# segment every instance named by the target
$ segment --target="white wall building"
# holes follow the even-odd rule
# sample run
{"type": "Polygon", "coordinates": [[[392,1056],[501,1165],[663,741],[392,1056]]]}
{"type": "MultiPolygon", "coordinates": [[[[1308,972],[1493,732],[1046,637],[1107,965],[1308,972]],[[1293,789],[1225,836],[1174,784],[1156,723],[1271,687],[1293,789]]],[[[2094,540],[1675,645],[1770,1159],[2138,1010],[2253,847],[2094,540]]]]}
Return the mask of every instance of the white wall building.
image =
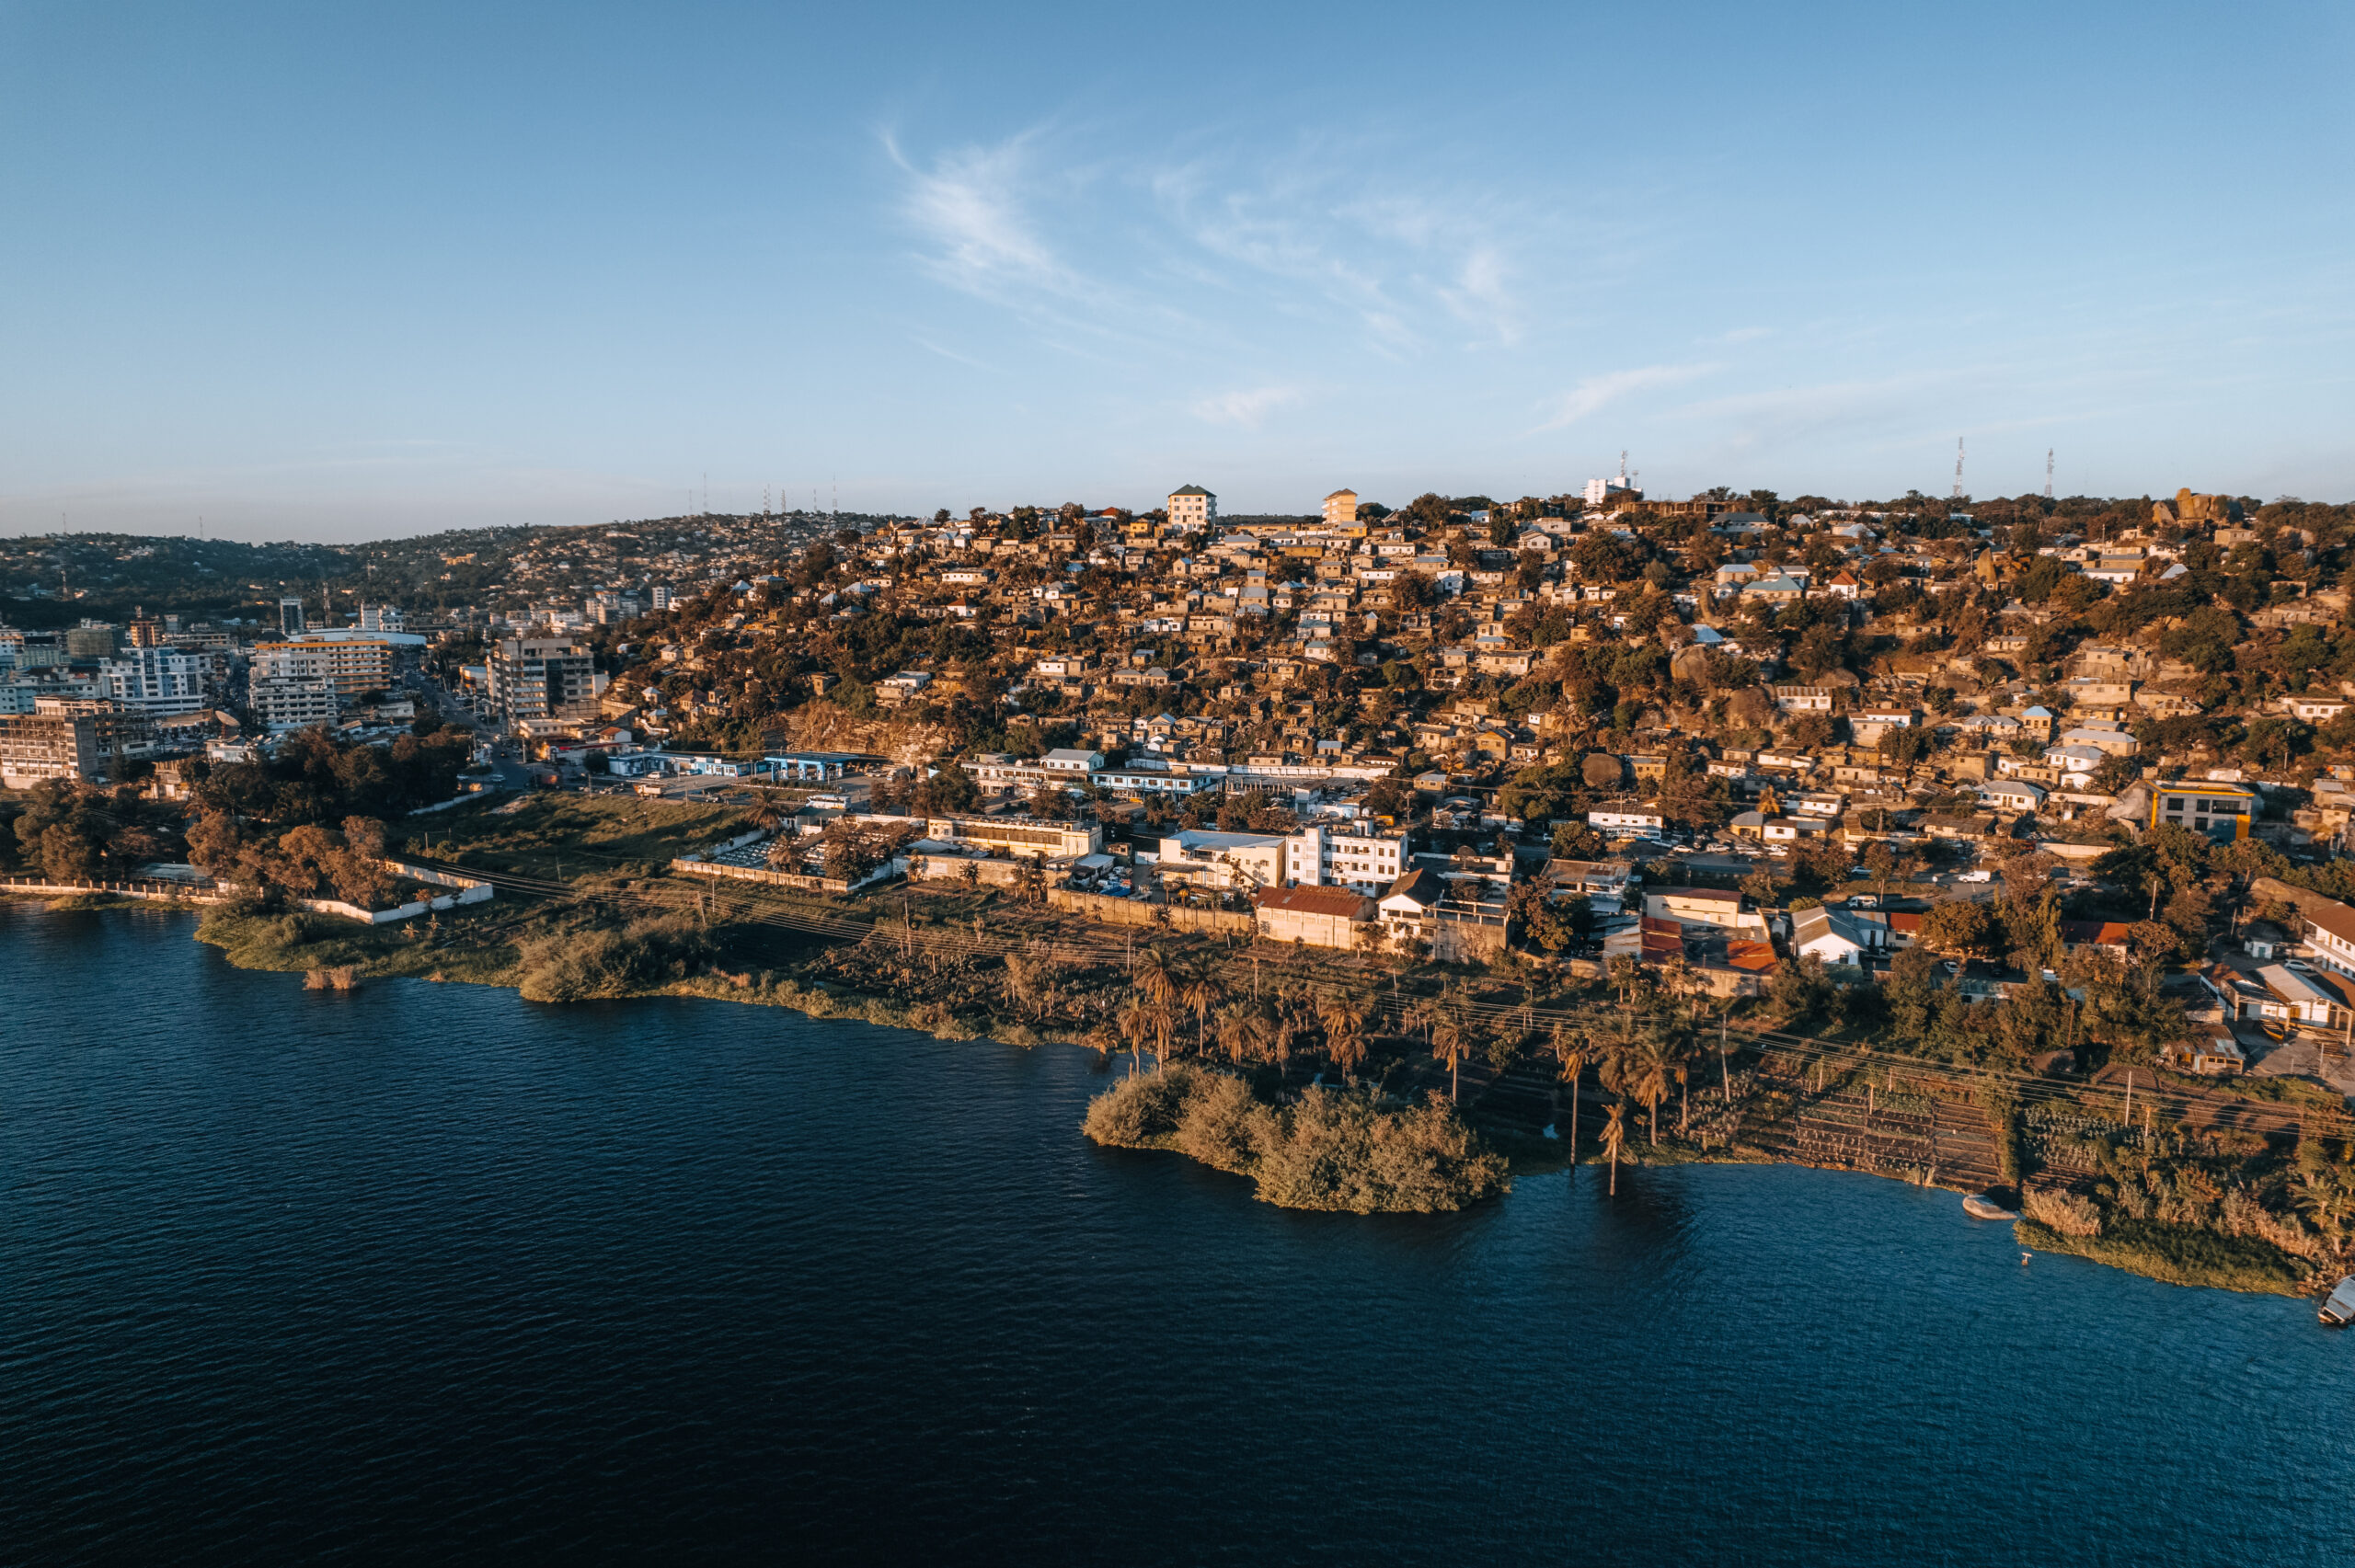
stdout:
{"type": "Polygon", "coordinates": [[[100,664],[100,676],[107,697],[157,717],[192,713],[206,705],[212,661],[203,654],[188,654],[163,647],[130,648],[100,664]]]}

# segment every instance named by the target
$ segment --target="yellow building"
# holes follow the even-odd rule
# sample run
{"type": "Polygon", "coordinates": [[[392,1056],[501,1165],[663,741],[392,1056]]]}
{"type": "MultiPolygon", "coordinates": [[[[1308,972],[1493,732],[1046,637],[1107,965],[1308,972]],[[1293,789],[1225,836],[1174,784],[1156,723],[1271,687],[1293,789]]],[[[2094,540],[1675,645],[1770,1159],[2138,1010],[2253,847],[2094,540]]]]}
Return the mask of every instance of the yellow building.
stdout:
{"type": "Polygon", "coordinates": [[[1345,527],[1354,525],[1357,516],[1358,496],[1353,490],[1342,488],[1329,494],[1323,502],[1323,521],[1328,527],[1345,527]]]}

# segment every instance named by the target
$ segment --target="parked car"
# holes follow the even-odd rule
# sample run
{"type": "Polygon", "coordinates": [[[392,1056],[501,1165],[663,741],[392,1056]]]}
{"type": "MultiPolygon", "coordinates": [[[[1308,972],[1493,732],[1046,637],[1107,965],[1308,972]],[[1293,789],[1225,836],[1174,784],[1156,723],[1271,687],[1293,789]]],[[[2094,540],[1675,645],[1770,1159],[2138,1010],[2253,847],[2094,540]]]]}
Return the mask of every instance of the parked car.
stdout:
{"type": "Polygon", "coordinates": [[[1983,884],[1992,882],[1994,874],[1991,871],[1984,869],[1975,869],[1959,873],[1955,876],[1956,881],[1963,883],[1983,884]]]}

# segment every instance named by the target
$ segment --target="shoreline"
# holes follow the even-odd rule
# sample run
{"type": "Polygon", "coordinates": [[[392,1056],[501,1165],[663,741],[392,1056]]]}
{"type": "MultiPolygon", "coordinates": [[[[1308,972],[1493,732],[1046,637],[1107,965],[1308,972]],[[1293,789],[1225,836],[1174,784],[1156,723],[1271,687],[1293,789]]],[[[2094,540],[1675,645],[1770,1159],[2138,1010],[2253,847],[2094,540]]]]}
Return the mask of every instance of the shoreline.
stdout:
{"type": "MultiPolygon", "coordinates": [[[[2074,1238],[2026,1217],[2013,1223],[2014,1239],[2026,1250],[2075,1257],[2170,1285],[2255,1294],[2313,1296],[2329,1286],[2303,1268],[2303,1260],[2254,1238],[2142,1221],[2129,1222],[2117,1233],[2074,1238]]],[[[770,970],[730,974],[724,970],[622,990],[583,1000],[622,1001],[658,998],[687,998],[782,1008],[812,1019],[843,1019],[950,1041],[984,1040],[1025,1049],[1055,1044],[1091,1051],[1097,1047],[1074,1033],[986,1014],[960,1013],[938,1002],[908,1003],[821,981],[807,982],[770,970]]],[[[231,916],[105,895],[77,895],[61,899],[14,892],[6,895],[61,912],[99,913],[125,910],[201,915],[190,939],[218,949],[227,963],[250,972],[303,975],[323,966],[283,951],[265,952],[209,924],[217,920],[251,923],[281,917],[231,916]]],[[[1620,1161],[1635,1170],[1648,1165],[1783,1165],[1876,1177],[1961,1195],[1974,1189],[1927,1180],[1924,1173],[1882,1170],[1776,1152],[1738,1139],[1717,1149],[1653,1145],[1620,1161]]],[[[1578,1161],[1552,1152],[1559,1141],[1514,1128],[1472,1124],[1477,1136],[1508,1162],[1510,1177],[1538,1176],[1605,1164],[1591,1134],[1581,1134],[1578,1161]]],[[[519,959],[494,966],[396,964],[369,954],[344,963],[363,979],[412,979],[432,983],[481,985],[522,992],[519,959]]],[[[1193,1159],[1172,1146],[1152,1150],[1193,1159]]]]}

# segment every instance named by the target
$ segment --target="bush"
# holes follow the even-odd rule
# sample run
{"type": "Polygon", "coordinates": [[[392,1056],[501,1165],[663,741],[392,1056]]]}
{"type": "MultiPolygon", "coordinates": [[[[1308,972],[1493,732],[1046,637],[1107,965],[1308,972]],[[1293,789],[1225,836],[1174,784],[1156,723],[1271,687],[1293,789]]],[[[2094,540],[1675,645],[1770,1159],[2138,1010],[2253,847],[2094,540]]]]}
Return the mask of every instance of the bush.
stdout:
{"type": "Polygon", "coordinates": [[[528,1001],[557,1002],[626,996],[687,978],[711,956],[708,935],[690,918],[673,915],[639,919],[622,929],[555,935],[527,943],[521,955],[520,993],[528,1001]]]}
{"type": "Polygon", "coordinates": [[[2057,1189],[2029,1188],[2022,1194],[2023,1213],[2061,1234],[2075,1237],[2089,1237],[2100,1234],[2102,1224],[2099,1207],[2086,1197],[2057,1189]]]}
{"type": "Polygon", "coordinates": [[[1296,1106],[1282,1110],[1258,1103],[1241,1078],[1187,1066],[1166,1072],[1125,1080],[1091,1102],[1084,1129],[1092,1140],[1109,1147],[1171,1149],[1223,1171],[1254,1176],[1259,1198],[1281,1207],[1323,1210],[1434,1212],[1457,1209],[1504,1189],[1507,1162],[1483,1146],[1448,1102],[1434,1096],[1421,1106],[1394,1110],[1363,1093],[1311,1088],[1296,1106]]]}

